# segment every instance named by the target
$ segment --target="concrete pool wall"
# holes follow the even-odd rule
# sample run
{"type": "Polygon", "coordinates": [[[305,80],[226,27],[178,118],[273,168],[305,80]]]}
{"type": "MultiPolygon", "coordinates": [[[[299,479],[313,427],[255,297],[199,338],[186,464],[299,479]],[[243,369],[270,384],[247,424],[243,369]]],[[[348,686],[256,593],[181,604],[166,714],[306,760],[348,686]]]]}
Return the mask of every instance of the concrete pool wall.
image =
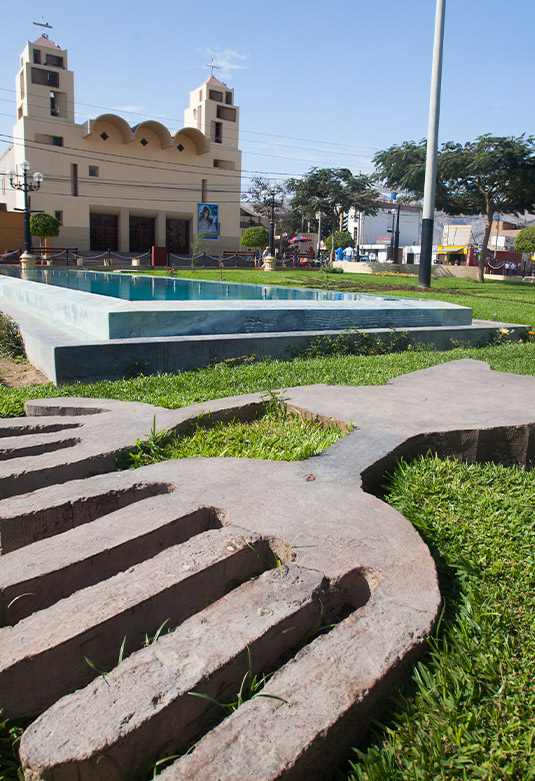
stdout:
{"type": "Polygon", "coordinates": [[[314,301],[249,300],[131,301],[20,279],[0,276],[0,296],[34,317],[69,333],[75,331],[80,338],[104,340],[171,336],[340,330],[351,328],[392,328],[471,325],[472,309],[440,301],[341,294],[340,300],[314,301]]]}
{"type": "Polygon", "coordinates": [[[134,374],[170,373],[203,367],[212,362],[239,359],[245,357],[287,359],[303,349],[318,335],[337,335],[352,326],[387,338],[391,326],[410,333],[411,342],[432,344],[438,349],[447,349],[453,340],[474,344],[487,341],[501,327],[508,326],[512,336],[525,330],[524,326],[471,320],[471,309],[433,301],[425,301],[424,315],[430,319],[427,324],[417,322],[419,310],[405,306],[409,299],[397,299],[398,306],[394,312],[387,300],[388,309],[370,308],[366,314],[368,325],[355,323],[356,307],[346,300],[325,302],[131,302],[0,276],[0,310],[9,315],[18,323],[29,360],[56,384],[120,378],[134,374]],[[213,332],[217,326],[221,329],[242,322],[243,332],[213,332]],[[183,333],[167,334],[180,316],[183,333]],[[383,316],[387,321],[382,327],[374,324],[373,318],[383,316]],[[109,334],[140,334],[118,338],[109,334]]]}

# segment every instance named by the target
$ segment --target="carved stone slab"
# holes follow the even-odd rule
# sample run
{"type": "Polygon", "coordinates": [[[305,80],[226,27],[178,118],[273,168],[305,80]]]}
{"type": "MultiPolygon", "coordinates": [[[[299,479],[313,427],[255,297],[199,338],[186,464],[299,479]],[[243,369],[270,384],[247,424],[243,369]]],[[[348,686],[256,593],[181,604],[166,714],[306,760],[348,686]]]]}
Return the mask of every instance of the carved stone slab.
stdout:
{"type": "Polygon", "coordinates": [[[385,470],[399,457],[431,451],[458,458],[523,464],[533,461],[535,417],[530,405],[535,379],[491,372],[485,363],[462,360],[398,378],[381,387],[310,386],[283,391],[287,406],[311,417],[336,421],[350,430],[344,438],[317,457],[290,463],[232,459],[183,459],[122,472],[114,472],[116,456],[150,434],[151,427],[185,430],[209,410],[213,419],[254,417],[262,408],[262,394],[225,399],[174,411],[133,403],[86,399],[58,399],[27,402],[27,418],[1,421],[2,453],[0,480],[0,594],[7,625],[0,629],[0,705],[5,716],[38,716],[21,739],[20,754],[26,781],[113,780],[138,774],[161,757],[183,755],[159,775],[163,779],[306,779],[327,777],[363,733],[385,699],[405,675],[433,629],[441,602],[434,564],[428,550],[409,522],[377,497],[385,470]],[[215,727],[210,717],[222,710],[192,692],[226,702],[234,700],[250,664],[254,675],[272,673],[262,696],[251,699],[215,727]],[[150,641],[165,622],[157,641],[150,641]]]}

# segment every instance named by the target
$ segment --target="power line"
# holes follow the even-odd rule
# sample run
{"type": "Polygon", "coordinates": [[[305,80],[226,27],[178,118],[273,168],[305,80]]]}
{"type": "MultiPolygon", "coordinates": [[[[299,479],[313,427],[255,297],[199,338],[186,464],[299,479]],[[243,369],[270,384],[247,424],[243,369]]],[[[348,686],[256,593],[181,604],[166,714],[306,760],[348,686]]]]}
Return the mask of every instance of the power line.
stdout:
{"type": "MultiPolygon", "coordinates": [[[[239,169],[232,176],[232,169],[219,169],[208,166],[202,166],[171,161],[167,166],[150,165],[136,160],[130,157],[116,153],[109,153],[104,150],[98,155],[79,148],[66,146],[60,147],[46,145],[47,153],[57,154],[67,157],[64,150],[75,152],[81,158],[90,162],[121,164],[152,170],[169,172],[170,166],[174,166],[177,174],[196,175],[199,171],[193,171],[182,170],[176,167],[200,169],[209,172],[211,176],[240,179],[240,173],[239,169]],[[121,159],[109,159],[111,158],[123,158],[121,159]]],[[[44,145],[38,142],[19,139],[0,134],[0,143],[16,145],[31,149],[43,150],[44,145]]],[[[292,175],[285,172],[269,172],[257,170],[241,170],[242,177],[247,179],[259,176],[278,177],[288,177],[292,175]]]]}
{"type": "MultiPolygon", "coordinates": [[[[78,182],[80,186],[89,184],[96,187],[102,186],[121,187],[129,189],[133,188],[176,191],[191,192],[198,192],[200,188],[199,184],[188,186],[165,184],[140,182],[101,178],[102,177],[91,177],[85,178],[79,177],[78,182]]],[[[219,189],[210,186],[209,193],[239,195],[242,189],[232,187],[219,189]]],[[[72,178],[67,176],[62,177],[60,176],[46,175],[46,181],[62,184],[71,184],[72,178]]]]}
{"type": "MultiPolygon", "coordinates": [[[[195,175],[201,171],[212,177],[223,177],[227,179],[251,179],[259,176],[274,179],[278,177],[289,177],[300,178],[304,175],[294,175],[289,172],[256,170],[252,169],[238,169],[235,174],[232,174],[233,169],[218,169],[211,166],[172,161],[165,165],[150,164],[129,156],[103,150],[96,153],[78,147],[46,145],[46,153],[58,154],[67,158],[69,152],[74,152],[78,157],[93,163],[97,162],[102,163],[120,164],[130,166],[135,165],[137,168],[169,172],[171,166],[175,169],[177,174],[195,175]]],[[[12,144],[42,151],[44,147],[42,143],[8,136],[0,133],[0,143],[12,144]]]]}
{"type": "MultiPolygon", "coordinates": [[[[152,165],[123,154],[102,150],[97,153],[78,147],[65,145],[61,146],[49,145],[34,141],[13,137],[13,145],[24,146],[31,149],[35,149],[61,155],[67,157],[69,152],[74,152],[78,157],[88,161],[135,166],[139,168],[144,168],[169,172],[171,167],[179,173],[189,173],[193,176],[197,171],[185,171],[180,169],[190,168],[213,172],[213,176],[230,176],[230,174],[223,174],[222,171],[230,172],[234,169],[218,169],[211,166],[171,161],[166,165],[152,165]]],[[[4,134],[0,134],[0,141],[4,138],[10,138],[4,134]]],[[[239,178],[240,174],[238,169],[233,177],[239,178]]]]}
{"type": "MultiPolygon", "coordinates": [[[[232,127],[226,127],[227,133],[232,137],[237,137],[239,133],[243,134],[254,135],[269,138],[277,138],[283,140],[300,142],[301,145],[296,147],[290,144],[279,145],[289,148],[295,148],[302,149],[302,143],[313,144],[324,144],[330,146],[338,146],[350,149],[368,150],[372,152],[380,151],[376,148],[364,145],[344,143],[345,142],[323,141],[320,139],[310,139],[294,137],[249,130],[242,128],[235,132],[232,127]]],[[[154,115],[149,119],[164,119],[168,121],[180,123],[180,128],[174,132],[178,133],[185,127],[182,120],[161,115],[154,115]]],[[[83,106],[100,109],[105,111],[114,113],[120,109],[93,104],[77,103],[76,106],[83,106]]],[[[331,152],[331,154],[343,154],[342,151],[307,148],[306,151],[317,152],[331,152]]],[[[122,113],[143,117],[148,117],[145,113],[130,111],[123,111],[122,113]]],[[[353,153],[349,153],[353,156],[363,159],[369,159],[369,156],[353,153]]],[[[15,93],[15,90],[11,90],[7,88],[0,88],[1,90],[6,92],[15,93]]],[[[81,112],[77,111],[76,113],[91,119],[92,117],[81,112]]],[[[13,99],[0,99],[4,102],[13,102],[13,99]]],[[[265,142],[252,140],[251,143],[261,144],[265,142]]],[[[41,100],[40,96],[34,95],[34,99],[41,100]]],[[[44,98],[41,105],[45,106],[47,103],[44,98]]],[[[249,152],[248,154],[261,154],[249,152]]]]}
{"type": "MultiPolygon", "coordinates": [[[[109,199],[109,195],[89,194],[79,193],[78,196],[71,196],[63,192],[53,192],[47,191],[46,193],[47,197],[52,196],[64,198],[67,197],[75,197],[79,199],[109,199]]],[[[152,198],[150,203],[155,203],[159,202],[175,204],[192,204],[192,198],[184,199],[175,199],[167,197],[165,198],[152,198]]],[[[238,199],[228,200],[218,199],[218,205],[240,204],[242,202],[238,199]]],[[[128,197],[126,201],[137,201],[147,204],[147,197],[128,197]]]]}
{"type": "MultiPolygon", "coordinates": [[[[320,139],[309,139],[268,133],[261,131],[255,131],[246,129],[240,126],[239,132],[244,133],[307,143],[320,143],[351,148],[366,149],[374,152],[380,149],[366,145],[352,144],[345,142],[323,141],[320,139]]],[[[122,111],[122,113],[142,117],[147,117],[146,113],[124,110],[116,107],[102,106],[93,104],[77,102],[75,106],[83,106],[91,108],[95,108],[110,112],[122,111]]],[[[184,128],[183,120],[165,115],[154,114],[151,119],[163,120],[180,124],[179,130],[184,128]]],[[[0,87],[0,91],[16,94],[16,90],[0,87]]],[[[83,114],[85,112],[76,112],[91,119],[92,116],[83,114]]],[[[43,105],[47,105],[46,99],[43,99],[43,105]]],[[[40,96],[34,95],[33,97],[40,100],[40,96]]],[[[13,98],[10,102],[15,102],[13,98]]],[[[232,128],[227,128],[227,130],[232,130],[232,128]]]]}

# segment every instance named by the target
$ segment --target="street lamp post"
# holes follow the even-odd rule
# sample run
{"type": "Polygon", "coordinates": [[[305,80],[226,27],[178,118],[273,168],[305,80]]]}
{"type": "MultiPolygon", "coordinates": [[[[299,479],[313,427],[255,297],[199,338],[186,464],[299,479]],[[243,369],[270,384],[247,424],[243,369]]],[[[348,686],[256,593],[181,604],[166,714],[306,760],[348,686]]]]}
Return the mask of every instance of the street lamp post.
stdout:
{"type": "Polygon", "coordinates": [[[400,204],[399,200],[397,204],[396,217],[396,224],[394,234],[393,257],[394,263],[398,263],[399,249],[399,236],[400,232],[399,228],[400,220],[400,204]]]}
{"type": "Polygon", "coordinates": [[[276,264],[274,241],[274,214],[275,206],[280,205],[276,200],[277,189],[273,188],[271,189],[262,191],[265,202],[270,208],[269,240],[268,254],[264,260],[264,270],[269,271],[275,270],[276,264]]]}
{"type": "Polygon", "coordinates": [[[318,222],[318,234],[316,252],[316,257],[317,261],[320,261],[321,255],[321,243],[322,221],[322,215],[321,211],[317,211],[315,215],[318,222]]]}
{"type": "Polygon", "coordinates": [[[391,228],[386,230],[391,234],[390,238],[389,257],[390,262],[395,262],[394,257],[395,225],[395,221],[396,209],[392,209],[390,212],[392,216],[392,223],[391,228]]]}
{"type": "Polygon", "coordinates": [[[44,177],[40,172],[33,173],[33,182],[28,179],[28,172],[30,168],[30,162],[24,161],[19,165],[22,169],[22,175],[12,171],[8,171],[10,186],[14,189],[22,191],[24,195],[24,233],[25,251],[21,256],[21,260],[22,264],[28,266],[35,265],[35,256],[33,255],[30,228],[30,213],[28,193],[39,189],[44,177]]]}

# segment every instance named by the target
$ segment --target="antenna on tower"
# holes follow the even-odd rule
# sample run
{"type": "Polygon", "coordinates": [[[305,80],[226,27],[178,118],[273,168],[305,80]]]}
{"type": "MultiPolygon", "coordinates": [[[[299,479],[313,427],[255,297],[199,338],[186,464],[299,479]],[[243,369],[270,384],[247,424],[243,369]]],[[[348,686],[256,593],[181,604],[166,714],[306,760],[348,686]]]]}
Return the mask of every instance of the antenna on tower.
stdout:
{"type": "Polygon", "coordinates": [[[47,28],[52,29],[52,26],[46,22],[45,23],[44,18],[43,16],[41,22],[33,22],[34,25],[44,27],[42,28],[47,28]]]}
{"type": "Polygon", "coordinates": [[[212,72],[211,75],[214,76],[214,69],[221,69],[221,66],[218,66],[214,64],[214,62],[213,57],[211,63],[212,64],[206,64],[205,67],[207,67],[211,68],[212,72]]]}

